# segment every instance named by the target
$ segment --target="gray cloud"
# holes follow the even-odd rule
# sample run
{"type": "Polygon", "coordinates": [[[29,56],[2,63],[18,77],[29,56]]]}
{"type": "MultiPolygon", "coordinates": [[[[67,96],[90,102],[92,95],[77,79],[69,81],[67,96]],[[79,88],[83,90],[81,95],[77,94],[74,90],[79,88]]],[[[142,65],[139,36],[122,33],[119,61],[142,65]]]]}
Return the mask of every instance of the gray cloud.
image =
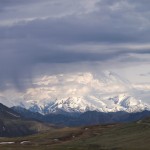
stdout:
{"type": "MultiPolygon", "coordinates": [[[[118,1],[116,0],[88,1],[60,0],[51,1],[46,0],[42,1],[38,0],[23,1],[17,0],[12,1],[10,0],[2,0],[0,8],[1,13],[0,16],[1,21],[0,24],[0,76],[1,88],[7,88],[8,83],[15,84],[18,88],[22,88],[23,81],[28,86],[26,79],[32,79],[32,69],[39,64],[44,63],[52,65],[55,64],[64,64],[84,62],[107,62],[111,60],[115,63],[121,62],[125,63],[131,59],[130,62],[135,61],[139,61],[139,59],[133,58],[126,59],[123,57],[133,54],[141,55],[144,54],[150,54],[150,48],[131,48],[127,45],[136,45],[141,44],[143,45],[149,43],[150,35],[149,22],[149,11],[147,3],[139,0],[132,0],[118,1]],[[76,45],[81,45],[79,49],[75,49],[76,45]],[[95,45],[100,45],[96,49],[95,45]],[[117,61],[119,57],[121,60],[117,61]],[[90,45],[86,46],[83,45],[90,45]]],[[[79,71],[83,69],[79,67],[79,71]]]]}
{"type": "Polygon", "coordinates": [[[146,77],[150,76],[150,72],[146,73],[143,73],[139,75],[142,76],[146,77]]]}

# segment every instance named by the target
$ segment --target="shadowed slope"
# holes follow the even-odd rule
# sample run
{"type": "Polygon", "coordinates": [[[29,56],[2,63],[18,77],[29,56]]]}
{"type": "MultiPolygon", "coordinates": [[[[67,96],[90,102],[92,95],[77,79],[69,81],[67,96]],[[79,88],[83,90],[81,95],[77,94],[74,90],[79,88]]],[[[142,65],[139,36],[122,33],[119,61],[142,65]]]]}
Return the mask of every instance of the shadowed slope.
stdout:
{"type": "Polygon", "coordinates": [[[10,137],[23,136],[32,134],[37,133],[41,131],[48,130],[50,127],[50,125],[47,125],[37,121],[28,120],[23,118],[20,114],[9,108],[1,104],[0,105],[0,137],[10,137]]]}

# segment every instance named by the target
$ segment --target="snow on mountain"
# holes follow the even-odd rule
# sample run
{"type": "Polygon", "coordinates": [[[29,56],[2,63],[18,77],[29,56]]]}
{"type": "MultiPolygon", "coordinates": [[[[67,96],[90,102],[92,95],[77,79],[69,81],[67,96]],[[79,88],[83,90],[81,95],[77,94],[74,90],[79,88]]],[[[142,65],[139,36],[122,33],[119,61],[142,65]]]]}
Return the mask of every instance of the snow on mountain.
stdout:
{"type": "Polygon", "coordinates": [[[114,102],[114,106],[116,106],[113,108],[116,108],[116,111],[121,111],[119,110],[130,112],[139,112],[145,110],[149,110],[150,108],[150,106],[147,104],[146,104],[140,100],[138,100],[131,96],[125,94],[121,94],[117,96],[109,99],[110,100],[114,102]]]}
{"type": "MultiPolygon", "coordinates": [[[[14,100],[15,99],[13,96],[13,102],[15,101],[15,105],[21,106],[31,110],[31,111],[38,112],[42,114],[57,113],[70,112],[72,113],[77,112],[79,113],[89,111],[94,111],[94,110],[102,112],[114,112],[119,111],[136,112],[148,109],[150,108],[148,104],[146,104],[142,101],[139,100],[133,96],[131,92],[133,88],[129,81],[123,79],[119,76],[112,72],[106,71],[97,75],[88,72],[86,73],[79,73],[61,74],[48,76],[44,76],[36,78],[33,83],[34,87],[28,89],[23,93],[15,94],[17,98],[17,101],[14,100]]],[[[6,97],[11,101],[10,97],[6,97]]]]}
{"type": "Polygon", "coordinates": [[[33,111],[37,111],[43,114],[53,113],[68,112],[79,112],[94,111],[94,110],[102,112],[114,112],[119,111],[136,112],[144,110],[149,108],[149,106],[141,101],[136,99],[129,93],[132,86],[129,81],[123,79],[116,74],[108,71],[106,71],[99,75],[94,75],[90,73],[83,73],[60,75],[47,77],[43,77],[42,80],[37,80],[39,81],[34,84],[38,84],[39,88],[33,89],[28,90],[27,94],[24,96],[26,100],[23,106],[33,111]]]}
{"type": "Polygon", "coordinates": [[[91,101],[88,101],[88,99],[84,99],[83,97],[71,97],[58,100],[52,103],[47,103],[44,107],[37,104],[34,104],[30,107],[28,108],[32,111],[37,112],[43,113],[41,114],[58,113],[66,112],[73,113],[82,113],[88,111],[110,112],[124,111],[129,112],[139,112],[145,110],[149,110],[150,108],[147,104],[143,103],[139,100],[135,99],[134,97],[123,94],[120,94],[120,95],[106,99],[91,99],[91,101]]]}

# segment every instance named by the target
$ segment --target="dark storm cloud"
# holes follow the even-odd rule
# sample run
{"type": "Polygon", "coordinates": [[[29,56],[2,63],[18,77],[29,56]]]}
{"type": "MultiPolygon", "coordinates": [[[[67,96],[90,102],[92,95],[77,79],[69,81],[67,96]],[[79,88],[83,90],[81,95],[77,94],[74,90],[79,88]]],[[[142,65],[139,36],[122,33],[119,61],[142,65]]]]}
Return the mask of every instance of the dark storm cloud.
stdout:
{"type": "MultiPolygon", "coordinates": [[[[3,15],[0,14],[1,23],[0,24],[0,78],[1,88],[6,88],[8,83],[12,83],[21,89],[22,82],[28,78],[31,78],[31,70],[37,65],[41,63],[54,64],[58,63],[58,64],[86,62],[94,62],[96,61],[103,62],[116,59],[123,56],[131,54],[149,54],[150,52],[149,48],[143,49],[137,49],[123,48],[111,48],[111,45],[116,46],[120,44],[124,45],[133,44],[141,44],[148,43],[150,38],[149,19],[148,13],[149,15],[148,5],[147,5],[140,1],[128,0],[123,1],[111,0],[107,0],[97,1],[95,7],[89,9],[90,5],[86,8],[90,10],[83,12],[83,9],[73,8],[78,11],[68,12],[66,6],[62,7],[65,13],[61,17],[62,13],[55,15],[54,14],[58,12],[55,10],[56,4],[53,6],[48,0],[35,2],[34,0],[27,1],[13,0],[13,4],[11,0],[1,0],[0,10],[3,15]],[[89,48],[82,46],[80,47],[80,51],[74,48],[76,45],[90,45],[89,48]],[[94,52],[95,45],[105,45],[105,48],[98,48],[94,52]],[[9,10],[13,11],[10,18],[9,10]],[[46,6],[40,5],[46,2],[46,6]],[[55,7],[52,9],[48,9],[48,5],[50,8],[55,7]],[[41,13],[39,11],[41,7],[41,13]]],[[[57,0],[57,7],[64,3],[71,2],[66,0],[61,1],[57,0]]],[[[80,4],[80,0],[75,2],[80,4]]],[[[88,4],[86,0],[84,4],[88,4]]]]}

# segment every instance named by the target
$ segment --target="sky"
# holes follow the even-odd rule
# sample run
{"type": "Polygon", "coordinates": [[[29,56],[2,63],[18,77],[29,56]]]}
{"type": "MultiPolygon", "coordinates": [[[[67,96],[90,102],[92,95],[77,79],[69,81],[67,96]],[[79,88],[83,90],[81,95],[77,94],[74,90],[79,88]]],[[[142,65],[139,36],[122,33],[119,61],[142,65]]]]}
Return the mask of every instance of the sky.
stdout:
{"type": "Polygon", "coordinates": [[[116,73],[120,76],[128,80],[139,90],[146,94],[147,100],[147,102],[150,97],[147,93],[150,91],[150,0],[67,0],[12,0],[0,0],[0,90],[3,91],[13,88],[20,90],[25,90],[28,88],[33,86],[33,80],[42,75],[52,75],[82,72],[91,72],[97,74],[106,70],[112,71],[116,73]]]}

